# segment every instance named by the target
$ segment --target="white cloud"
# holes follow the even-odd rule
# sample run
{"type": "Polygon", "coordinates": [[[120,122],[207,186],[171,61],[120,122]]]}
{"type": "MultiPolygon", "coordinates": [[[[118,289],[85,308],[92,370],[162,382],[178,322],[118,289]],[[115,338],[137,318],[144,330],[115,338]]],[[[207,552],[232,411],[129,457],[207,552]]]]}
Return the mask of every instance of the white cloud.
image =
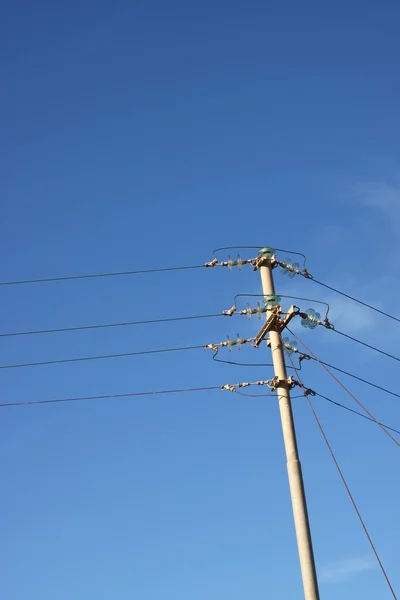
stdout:
{"type": "Polygon", "coordinates": [[[333,296],[326,299],[330,306],[329,318],[331,322],[337,329],[350,334],[358,333],[370,329],[374,324],[374,318],[371,310],[358,304],[351,300],[337,296],[333,296]]]}
{"type": "Polygon", "coordinates": [[[319,578],[321,582],[330,583],[338,583],[346,581],[355,575],[376,569],[377,565],[375,557],[370,555],[353,558],[350,558],[325,564],[319,569],[319,578]]]}
{"type": "Polygon", "coordinates": [[[381,211],[384,217],[388,218],[391,223],[397,226],[400,221],[400,183],[389,184],[382,181],[373,181],[355,185],[353,190],[358,202],[373,209],[377,209],[381,211]]]}

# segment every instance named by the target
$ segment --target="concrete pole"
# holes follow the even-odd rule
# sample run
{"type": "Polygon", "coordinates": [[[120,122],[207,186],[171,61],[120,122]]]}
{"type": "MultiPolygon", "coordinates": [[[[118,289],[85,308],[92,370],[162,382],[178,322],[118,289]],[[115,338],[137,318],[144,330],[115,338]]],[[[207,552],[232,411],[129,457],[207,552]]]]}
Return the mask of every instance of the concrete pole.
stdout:
{"type": "MultiPolygon", "coordinates": [[[[301,465],[299,457],[292,411],[289,388],[287,381],[287,375],[280,329],[275,327],[270,333],[271,349],[275,375],[280,379],[279,386],[277,390],[286,456],[289,482],[301,569],[305,600],[320,600],[312,543],[307,509],[301,465]]],[[[275,293],[271,263],[269,259],[265,259],[260,269],[264,297],[275,293]]]]}

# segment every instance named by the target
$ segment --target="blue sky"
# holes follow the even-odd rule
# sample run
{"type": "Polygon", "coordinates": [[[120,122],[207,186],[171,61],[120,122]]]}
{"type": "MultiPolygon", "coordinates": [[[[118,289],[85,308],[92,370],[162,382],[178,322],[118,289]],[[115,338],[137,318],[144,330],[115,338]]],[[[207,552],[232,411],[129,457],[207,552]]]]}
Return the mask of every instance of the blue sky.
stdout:
{"type": "MultiPolygon", "coordinates": [[[[20,1],[4,6],[0,27],[1,121],[0,162],[2,281],[7,280],[195,264],[211,260],[214,247],[234,245],[270,245],[306,253],[312,275],[398,315],[400,187],[398,40],[399,7],[397,2],[148,2],[72,1],[67,4],[20,1]]],[[[251,399],[218,392],[7,409],[1,411],[0,454],[2,531],[0,588],[6,600],[51,599],[230,600],[301,597],[302,593],[277,404],[269,398],[251,399]]],[[[260,293],[259,275],[248,268],[239,273],[220,269],[1,288],[2,332],[218,312],[230,307],[235,293],[260,293]]],[[[299,397],[293,402],[323,600],[390,597],[305,401],[299,397]]],[[[206,351],[1,371],[4,402],[224,384],[272,377],[271,369],[215,365],[206,351]]],[[[397,557],[400,553],[397,449],[376,426],[316,399],[314,403],[396,590],[400,589],[397,557]]],[[[253,336],[259,323],[220,319],[4,339],[0,342],[1,364],[27,362],[217,342],[234,335],[253,336]]],[[[304,280],[290,280],[276,272],[276,285],[279,292],[330,302],[332,321],[342,330],[397,353],[398,325],[304,280]]],[[[396,363],[321,329],[311,332],[296,330],[322,359],[396,390],[396,363]]],[[[400,427],[400,407],[397,400],[356,382],[342,379],[379,419],[400,427]]],[[[305,364],[302,371],[305,384],[349,406],[352,400],[314,364],[305,364]]],[[[242,360],[270,362],[266,347],[257,351],[243,348],[242,360]]]]}

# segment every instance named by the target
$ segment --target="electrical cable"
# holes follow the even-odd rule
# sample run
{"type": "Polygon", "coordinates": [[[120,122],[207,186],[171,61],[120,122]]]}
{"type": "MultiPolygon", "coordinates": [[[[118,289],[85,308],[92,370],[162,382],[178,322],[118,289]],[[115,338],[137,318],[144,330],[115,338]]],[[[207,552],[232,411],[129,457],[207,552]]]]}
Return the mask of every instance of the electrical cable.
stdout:
{"type": "MultiPolygon", "coordinates": [[[[279,400],[280,395],[274,392],[257,394],[250,394],[243,392],[241,392],[236,389],[235,389],[234,393],[238,394],[245,397],[255,398],[266,397],[275,397],[279,400]]],[[[291,399],[295,399],[297,398],[304,397],[304,394],[300,394],[302,395],[291,396],[291,399]]]]}
{"type": "MultiPolygon", "coordinates": [[[[212,358],[215,362],[220,363],[228,364],[236,366],[251,367],[272,367],[275,366],[271,363],[242,363],[228,360],[218,359],[215,357],[219,354],[218,353],[214,354],[212,358]]],[[[301,366],[300,364],[299,370],[301,370],[301,366]]]]}
{"type": "MultiPolygon", "coordinates": [[[[210,391],[221,390],[221,386],[204,386],[206,387],[185,388],[181,389],[161,390],[156,390],[140,392],[133,392],[117,394],[102,395],[78,397],[61,398],[51,399],[4,403],[0,403],[0,408],[46,404],[65,403],[96,400],[112,399],[116,399],[132,397],[175,394],[182,393],[188,393],[202,391],[210,391]]],[[[277,395],[273,393],[266,394],[248,395],[249,397],[274,396],[277,395]]],[[[247,395],[236,391],[234,392],[240,395],[247,395]]]]}
{"type": "Polygon", "coordinates": [[[394,599],[397,600],[397,597],[391,584],[388,576],[384,567],[374,544],[366,526],[356,503],[337,460],[323,428],[319,420],[312,403],[308,395],[306,395],[307,400],[311,410],[330,453],[343,484],[352,503],[361,524],[381,570],[394,599]]]}
{"type": "Polygon", "coordinates": [[[312,412],[326,444],[340,476],[351,501],[362,526],[382,572],[394,599],[397,600],[397,597],[391,584],[385,569],[366,526],[356,503],[347,483],[345,478],[327,438],[327,437],[308,395],[307,394],[307,399],[312,412]]]}
{"type": "Polygon", "coordinates": [[[329,368],[337,371],[348,376],[361,382],[393,396],[400,398],[400,394],[369,381],[365,379],[344,370],[338,367],[332,365],[326,362],[316,360],[313,356],[307,357],[314,361],[319,362],[329,368]]]}
{"type": "Polygon", "coordinates": [[[85,279],[102,278],[109,277],[133,275],[151,273],[155,273],[177,271],[205,268],[205,265],[196,265],[192,266],[184,266],[165,268],[146,269],[142,270],[126,271],[102,273],[78,275],[35,279],[11,281],[6,281],[0,282],[0,286],[21,285],[35,283],[43,283],[61,281],[85,279]]]}
{"type": "MultiPolygon", "coordinates": [[[[374,420],[366,415],[349,407],[331,399],[324,395],[317,392],[315,392],[315,395],[324,399],[330,403],[346,410],[352,413],[372,422],[374,422],[374,420]]],[[[380,422],[380,425],[398,434],[400,434],[400,430],[398,430],[394,428],[380,422]]]]}
{"type": "MultiPolygon", "coordinates": [[[[381,391],[395,397],[400,398],[400,394],[376,384],[363,378],[323,361],[318,361],[322,364],[326,366],[343,374],[381,391]]],[[[215,358],[215,355],[212,359],[216,362],[234,365],[236,366],[253,367],[273,367],[272,363],[243,363],[215,358]]],[[[313,356],[303,355],[303,358],[308,358],[316,362],[318,362],[313,356]]],[[[301,360],[299,364],[296,368],[300,371],[302,370],[302,364],[301,360]]],[[[293,369],[289,366],[288,368],[293,369]]]]}
{"type": "Polygon", "coordinates": [[[276,396],[276,394],[271,392],[270,393],[254,394],[248,394],[244,392],[241,392],[237,390],[236,389],[234,393],[245,397],[254,398],[267,397],[276,396]]]}
{"type": "Polygon", "coordinates": [[[400,443],[384,428],[374,416],[373,414],[369,412],[366,408],[344,385],[329,369],[325,366],[299,338],[288,328],[287,329],[296,339],[307,351],[324,369],[350,396],[376,423],[389,438],[400,448],[400,443]]]}
{"type": "Polygon", "coordinates": [[[384,568],[378,553],[366,526],[356,503],[337,460],[323,428],[321,422],[320,422],[310,398],[308,391],[303,384],[292,360],[289,355],[290,360],[298,378],[299,382],[303,389],[305,396],[322,435],[333,460],[337,470],[348,494],[368,540],[387,583],[394,599],[397,600],[396,596],[387,574],[384,568]]]}
{"type": "Polygon", "coordinates": [[[131,397],[155,395],[171,394],[202,391],[220,390],[221,386],[210,386],[208,387],[204,387],[180,389],[148,391],[106,395],[80,397],[62,398],[43,400],[39,400],[19,402],[0,403],[0,408],[15,406],[22,406],[44,404],[62,403],[84,401],[106,399],[111,399],[131,397]]]}
{"type": "Polygon", "coordinates": [[[393,355],[382,350],[378,348],[351,336],[350,335],[340,331],[335,328],[331,329],[331,331],[333,331],[340,335],[377,352],[399,362],[400,362],[400,358],[393,355]]]}
{"type": "Polygon", "coordinates": [[[203,345],[173,348],[143,351],[106,355],[94,356],[46,361],[33,363],[29,363],[5,365],[0,365],[0,369],[5,369],[29,367],[58,364],[98,360],[105,359],[136,356],[143,355],[155,354],[173,352],[200,349],[204,349],[203,345]]]}
{"type": "Polygon", "coordinates": [[[4,333],[0,333],[0,337],[10,337],[54,333],[89,330],[107,328],[130,326],[149,324],[172,322],[173,321],[181,321],[212,318],[226,316],[221,313],[214,314],[169,318],[148,320],[101,324],[84,326],[67,327],[63,328],[28,331],[4,333]]]}
{"type": "Polygon", "coordinates": [[[215,355],[212,357],[215,362],[220,363],[228,364],[236,366],[251,367],[258,367],[262,366],[269,367],[273,367],[273,364],[263,363],[243,363],[232,361],[220,359],[215,358],[215,355]]]}
{"type": "Polygon", "coordinates": [[[332,291],[357,303],[366,307],[395,321],[400,322],[400,318],[398,318],[369,304],[362,301],[335,288],[315,279],[314,277],[308,278],[317,284],[326,288],[332,291]]]}
{"type": "MultiPolygon", "coordinates": [[[[356,380],[395,397],[400,398],[400,394],[395,392],[380,385],[376,384],[361,377],[324,361],[319,361],[312,356],[302,354],[299,358],[299,364],[296,368],[301,371],[302,369],[302,358],[310,359],[316,362],[319,362],[329,368],[339,372],[356,380]]],[[[235,366],[254,367],[273,367],[272,363],[243,363],[216,358],[218,354],[213,356],[213,361],[221,363],[230,364],[235,366]]],[[[288,368],[293,369],[290,366],[288,368]]]]}
{"type": "MultiPolygon", "coordinates": [[[[306,358],[318,362],[327,367],[334,370],[381,391],[395,397],[400,398],[400,394],[395,392],[380,385],[376,384],[361,377],[324,361],[318,360],[312,356],[302,354],[304,355],[300,356],[299,364],[296,368],[301,371],[302,369],[302,362],[301,358],[306,358]]],[[[233,365],[235,366],[252,367],[273,367],[272,363],[244,363],[216,358],[218,354],[212,357],[215,362],[233,365]]],[[[291,369],[293,367],[287,367],[291,369]]]]}

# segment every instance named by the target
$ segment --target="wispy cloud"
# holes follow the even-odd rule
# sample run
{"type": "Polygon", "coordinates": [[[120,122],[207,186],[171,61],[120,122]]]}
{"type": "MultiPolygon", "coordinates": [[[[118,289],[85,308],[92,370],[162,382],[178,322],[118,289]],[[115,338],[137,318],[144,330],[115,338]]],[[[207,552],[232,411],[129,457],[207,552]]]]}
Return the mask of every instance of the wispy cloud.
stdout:
{"type": "Polygon", "coordinates": [[[355,185],[353,191],[357,201],[367,207],[379,210],[383,216],[387,218],[392,225],[397,226],[400,221],[400,182],[390,183],[382,181],[370,181],[355,185]]]}
{"type": "Polygon", "coordinates": [[[356,304],[351,300],[337,296],[332,295],[326,299],[330,306],[329,318],[337,329],[350,333],[357,333],[368,330],[373,327],[374,323],[373,315],[369,309],[358,304],[356,304]]]}
{"type": "Polygon", "coordinates": [[[367,555],[354,558],[350,558],[338,561],[328,563],[322,566],[319,573],[319,578],[321,582],[330,583],[338,583],[346,581],[352,577],[365,572],[373,570],[377,567],[376,559],[371,555],[367,555]]]}

